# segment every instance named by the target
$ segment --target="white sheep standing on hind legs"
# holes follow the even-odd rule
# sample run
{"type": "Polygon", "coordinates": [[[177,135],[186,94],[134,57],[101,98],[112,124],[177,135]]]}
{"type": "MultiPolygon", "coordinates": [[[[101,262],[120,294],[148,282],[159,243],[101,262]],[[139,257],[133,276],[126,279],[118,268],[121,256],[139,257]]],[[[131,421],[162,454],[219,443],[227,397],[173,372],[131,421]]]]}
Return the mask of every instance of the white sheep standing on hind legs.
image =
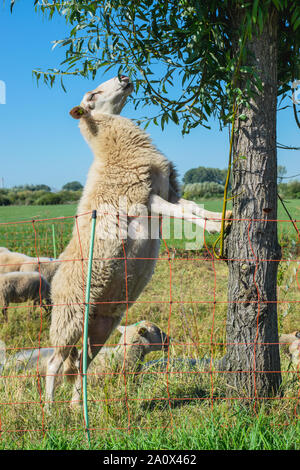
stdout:
{"type": "MultiPolygon", "coordinates": [[[[170,216],[180,217],[212,232],[220,231],[222,214],[205,211],[192,202],[180,199],[174,166],[153,145],[148,135],[130,120],[119,116],[127,98],[134,89],[127,76],[109,80],[85,95],[80,106],[73,108],[70,113],[75,118],[80,119],[79,125],[81,132],[93,151],[94,158],[77,211],[78,215],[97,209],[97,220],[90,297],[90,313],[88,329],[88,366],[121,320],[124,313],[138,297],[151,278],[160,250],[159,223],[150,237],[145,230],[145,215],[170,216]],[[129,216],[125,221],[125,234],[133,232],[138,236],[111,236],[112,232],[119,233],[119,218],[124,233],[124,216],[127,212],[129,216]],[[118,208],[121,198],[125,199],[129,211],[118,208]],[[216,220],[204,220],[205,216],[216,220]]],[[[64,362],[64,373],[76,379],[72,403],[76,405],[80,401],[81,378],[78,374],[81,361],[74,346],[82,336],[84,310],[82,285],[87,273],[87,261],[77,261],[82,259],[87,260],[90,240],[90,217],[78,217],[71,241],[59,258],[61,263],[53,279],[51,288],[53,309],[50,336],[55,352],[48,362],[46,385],[46,400],[50,405],[54,397],[55,378],[64,362]],[[77,228],[80,234],[81,244],[78,240],[77,228]]]]}

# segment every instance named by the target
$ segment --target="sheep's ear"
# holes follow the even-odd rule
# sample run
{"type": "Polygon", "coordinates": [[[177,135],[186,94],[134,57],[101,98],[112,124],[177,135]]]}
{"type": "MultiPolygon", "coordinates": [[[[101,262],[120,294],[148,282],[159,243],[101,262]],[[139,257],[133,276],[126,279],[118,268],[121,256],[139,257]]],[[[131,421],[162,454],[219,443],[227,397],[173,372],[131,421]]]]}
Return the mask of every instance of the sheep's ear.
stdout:
{"type": "Polygon", "coordinates": [[[83,117],[83,116],[87,114],[87,112],[84,108],[80,106],[75,106],[77,107],[72,108],[69,113],[74,119],[79,119],[83,117]]]}
{"type": "Polygon", "coordinates": [[[145,327],[141,327],[140,329],[139,327],[138,333],[140,336],[144,336],[147,332],[147,329],[145,327]]]}
{"type": "Polygon", "coordinates": [[[117,327],[117,328],[120,333],[123,334],[125,331],[125,327],[120,325],[117,327]]]}

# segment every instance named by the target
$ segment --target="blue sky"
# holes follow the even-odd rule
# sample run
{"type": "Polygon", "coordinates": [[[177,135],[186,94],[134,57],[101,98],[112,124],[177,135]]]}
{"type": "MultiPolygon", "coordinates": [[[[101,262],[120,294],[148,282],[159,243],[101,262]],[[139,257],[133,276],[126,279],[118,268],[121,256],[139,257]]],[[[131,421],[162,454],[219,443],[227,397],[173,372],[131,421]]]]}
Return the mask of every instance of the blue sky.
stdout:
{"type": "MultiPolygon", "coordinates": [[[[100,71],[94,81],[77,77],[66,80],[67,94],[58,85],[51,89],[41,83],[38,87],[32,76],[32,69],[40,68],[44,70],[51,67],[58,67],[64,52],[56,48],[52,51],[52,41],[67,36],[68,30],[63,19],[56,16],[54,20],[50,21],[34,11],[32,0],[21,0],[17,3],[11,16],[9,9],[9,0],[3,5],[0,1],[0,36],[1,46],[0,79],[6,83],[6,104],[0,104],[0,152],[1,156],[0,179],[4,178],[5,187],[23,184],[47,184],[57,189],[67,182],[75,180],[85,183],[87,173],[92,160],[92,155],[87,145],[81,136],[76,122],[69,115],[69,110],[80,102],[83,94],[114,75],[113,70],[104,76],[100,71]]],[[[147,130],[158,147],[167,157],[175,163],[181,177],[190,167],[207,166],[223,168],[227,167],[228,151],[228,131],[219,132],[218,122],[211,122],[212,130],[198,127],[189,135],[182,137],[180,127],[170,123],[163,132],[156,125],[150,125],[147,130]]],[[[278,141],[287,145],[299,146],[299,132],[290,109],[278,112],[278,141]]],[[[299,151],[290,151],[278,150],[278,163],[286,166],[289,175],[300,174],[299,151]]],[[[121,114],[130,118],[137,118],[146,114],[148,110],[144,108],[135,111],[129,102],[121,114]]],[[[149,114],[153,115],[153,109],[149,108],[149,114]]]]}

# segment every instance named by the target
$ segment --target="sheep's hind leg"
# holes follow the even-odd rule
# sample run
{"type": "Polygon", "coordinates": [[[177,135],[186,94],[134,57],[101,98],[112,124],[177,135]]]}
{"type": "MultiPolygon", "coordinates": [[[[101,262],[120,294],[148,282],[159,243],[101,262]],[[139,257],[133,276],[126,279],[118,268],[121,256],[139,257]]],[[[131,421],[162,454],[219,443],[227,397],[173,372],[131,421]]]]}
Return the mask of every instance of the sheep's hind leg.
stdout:
{"type": "MultiPolygon", "coordinates": [[[[87,366],[87,370],[93,359],[94,359],[113,331],[120,322],[121,318],[119,317],[111,317],[97,316],[89,326],[88,335],[88,347],[87,366]]],[[[79,374],[75,382],[71,404],[72,409],[78,407],[81,403],[82,375],[83,374],[79,374]]],[[[78,370],[82,370],[82,351],[78,360],[78,370]]]]}
{"type": "MultiPolygon", "coordinates": [[[[46,382],[46,405],[45,407],[46,411],[50,411],[54,398],[54,392],[56,379],[59,372],[66,357],[63,354],[61,349],[56,349],[54,353],[50,358],[47,365],[46,382]]],[[[67,356],[67,350],[66,353],[67,356]]]]}
{"type": "Polygon", "coordinates": [[[5,324],[6,323],[8,323],[8,321],[7,308],[6,307],[2,309],[2,312],[5,324]]]}

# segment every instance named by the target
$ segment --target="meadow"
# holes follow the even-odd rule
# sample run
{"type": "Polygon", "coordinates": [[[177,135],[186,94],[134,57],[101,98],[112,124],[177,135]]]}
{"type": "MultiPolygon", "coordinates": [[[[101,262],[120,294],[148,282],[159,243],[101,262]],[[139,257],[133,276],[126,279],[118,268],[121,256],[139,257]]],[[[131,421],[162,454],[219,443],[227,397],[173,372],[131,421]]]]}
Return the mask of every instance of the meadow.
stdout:
{"type": "MultiPolygon", "coordinates": [[[[282,386],[279,395],[269,400],[241,400],[237,391],[233,399],[229,399],[225,373],[213,369],[206,371],[200,368],[190,369],[171,360],[176,359],[212,357],[216,359],[222,357],[226,349],[227,263],[213,257],[211,246],[217,235],[206,235],[202,250],[186,250],[186,239],[176,240],[172,237],[161,244],[160,256],[152,279],[137,302],[126,312],[122,324],[134,323],[145,318],[155,322],[173,338],[167,356],[171,361],[167,371],[152,367],[136,378],[129,374],[107,374],[101,377],[88,376],[88,394],[92,449],[253,449],[299,449],[299,377],[284,348],[281,349],[282,386]]],[[[0,379],[0,449],[75,449],[88,447],[81,410],[70,410],[71,384],[63,383],[57,390],[52,415],[46,414],[44,407],[44,379],[36,370],[19,373],[12,371],[0,379]]],[[[57,206],[18,206],[0,207],[0,245],[35,256],[54,256],[53,233],[54,229],[57,256],[68,242],[74,222],[75,205],[57,206]]],[[[300,299],[297,277],[299,254],[299,240],[291,222],[279,222],[279,238],[283,247],[283,261],[279,264],[278,285],[278,315],[280,332],[289,332],[300,329],[297,303],[300,299]]],[[[0,338],[6,345],[8,355],[17,352],[19,348],[49,347],[48,337],[50,318],[43,310],[24,305],[14,305],[8,310],[9,322],[1,325],[0,338]]],[[[293,218],[300,220],[300,200],[289,200],[287,204],[293,218]]],[[[203,206],[209,210],[221,210],[222,200],[206,200],[203,206]]],[[[279,203],[278,220],[287,220],[287,216],[279,203]]],[[[148,360],[161,358],[163,352],[149,354],[148,360]]],[[[118,332],[109,339],[111,346],[118,341],[118,332]]]]}
{"type": "MultiPolygon", "coordinates": [[[[77,204],[59,204],[61,205],[37,206],[0,206],[0,246],[5,246],[12,250],[21,251],[32,256],[36,256],[37,252],[42,256],[54,257],[53,242],[53,227],[56,235],[57,252],[60,253],[68,241],[72,231],[77,204]],[[35,240],[37,244],[35,247],[35,240]]],[[[278,203],[278,233],[282,248],[292,240],[297,243],[299,237],[296,232],[285,211],[279,200],[278,203]]],[[[221,198],[195,201],[207,210],[212,211],[221,212],[223,202],[221,198]]],[[[286,200],[285,204],[294,220],[300,221],[300,199],[286,200]]],[[[172,236],[173,232],[171,226],[170,235],[166,241],[170,248],[182,250],[186,248],[186,238],[176,239],[172,236]]],[[[205,232],[205,241],[208,247],[211,247],[216,237],[205,232]]],[[[231,208],[230,202],[227,209],[231,208]]]]}

